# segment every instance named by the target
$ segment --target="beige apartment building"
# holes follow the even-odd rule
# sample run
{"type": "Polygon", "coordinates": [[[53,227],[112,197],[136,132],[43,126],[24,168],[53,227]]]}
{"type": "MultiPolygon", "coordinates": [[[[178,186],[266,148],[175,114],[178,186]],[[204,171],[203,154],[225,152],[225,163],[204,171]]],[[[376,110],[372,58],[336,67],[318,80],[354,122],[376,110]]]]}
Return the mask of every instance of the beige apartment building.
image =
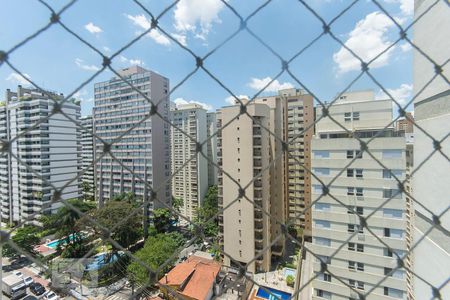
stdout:
{"type": "MultiPolygon", "coordinates": [[[[305,233],[310,236],[310,211],[304,211],[310,202],[310,176],[306,170],[310,170],[310,142],[313,132],[314,113],[312,97],[297,89],[279,90],[278,95],[256,98],[249,106],[249,114],[261,120],[262,127],[257,124],[253,124],[248,116],[241,116],[221,131],[218,142],[219,154],[218,158],[225,172],[219,173],[219,198],[223,208],[237,197],[229,193],[231,186],[236,184],[229,180],[224,173],[232,174],[237,166],[238,183],[245,186],[249,181],[252,185],[247,189],[253,189],[253,194],[245,194],[252,201],[261,205],[270,216],[262,213],[261,224],[258,218],[249,226],[241,220],[241,215],[250,220],[251,214],[260,215],[256,206],[251,205],[245,210],[238,210],[237,216],[232,212],[225,211],[219,220],[223,238],[224,250],[235,251],[237,260],[246,263],[255,256],[255,252],[271,244],[259,261],[248,269],[252,272],[269,271],[271,256],[283,256],[284,250],[285,238],[282,234],[280,225],[289,221],[299,227],[306,228],[305,233]],[[256,247],[240,247],[242,240],[234,241],[236,234],[241,235],[245,231],[246,243],[254,243],[256,247]],[[289,141],[287,152],[283,151],[283,141],[289,141]],[[236,153],[232,152],[229,148],[237,148],[236,153]],[[253,181],[253,176],[262,175],[253,181]],[[260,147],[260,142],[268,145],[260,147]],[[251,123],[254,128],[247,128],[251,123]],[[250,168],[245,170],[239,166],[250,168]],[[256,141],[257,145],[251,143],[256,141]]],[[[240,105],[222,108],[218,114],[218,130],[239,113],[240,105]]]]}
{"type": "MultiPolygon", "coordinates": [[[[202,142],[206,139],[207,133],[206,122],[206,111],[201,105],[195,104],[187,104],[183,105],[179,105],[175,108],[171,109],[170,116],[172,122],[177,128],[171,125],[171,170],[174,175],[172,179],[172,196],[183,200],[183,205],[180,209],[180,213],[189,220],[193,220],[196,216],[197,210],[201,205],[208,188],[208,166],[207,159],[201,154],[196,152],[196,142],[202,142]]],[[[204,145],[202,152],[206,153],[206,145],[204,145]]]]}
{"type": "Polygon", "coordinates": [[[206,145],[207,145],[208,169],[208,186],[217,185],[218,170],[215,164],[217,164],[217,125],[216,112],[208,112],[206,116],[207,120],[207,141],[206,145]]]}
{"type": "MultiPolygon", "coordinates": [[[[316,134],[312,141],[312,169],[320,181],[313,177],[312,183],[313,217],[313,243],[305,245],[321,259],[315,258],[314,273],[317,277],[313,281],[314,294],[313,299],[329,299],[338,300],[359,299],[359,295],[371,292],[365,299],[410,299],[411,288],[408,282],[411,277],[404,268],[397,269],[397,256],[404,257],[410,246],[411,232],[409,199],[399,190],[396,178],[402,182],[408,180],[407,173],[411,163],[411,149],[407,147],[403,133],[396,132],[393,125],[385,129],[393,120],[392,100],[376,100],[373,91],[344,93],[329,109],[329,114],[350,132],[346,131],[326,116],[316,123],[316,134]],[[367,153],[360,151],[360,143],[355,136],[367,142],[371,154],[384,165],[382,166],[367,153]],[[341,280],[321,271],[321,261],[327,263],[327,270],[341,280]],[[371,232],[365,227],[361,227],[359,215],[365,217],[371,232]],[[332,182],[328,189],[329,193],[324,196],[322,182],[326,185],[332,182]],[[382,244],[378,239],[382,240],[389,248],[382,244]],[[347,283],[352,289],[342,283],[347,283]]],[[[411,266],[411,262],[405,259],[405,265],[411,266]]],[[[318,109],[318,119],[322,116],[318,109]]]]}

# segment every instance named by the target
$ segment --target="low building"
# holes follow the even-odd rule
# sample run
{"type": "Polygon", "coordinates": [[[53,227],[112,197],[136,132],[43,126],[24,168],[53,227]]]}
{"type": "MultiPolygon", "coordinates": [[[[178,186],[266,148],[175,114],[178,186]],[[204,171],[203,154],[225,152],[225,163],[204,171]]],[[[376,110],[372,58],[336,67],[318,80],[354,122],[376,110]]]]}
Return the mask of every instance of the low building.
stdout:
{"type": "Polygon", "coordinates": [[[221,264],[214,260],[200,256],[192,255],[185,261],[177,265],[162,278],[158,281],[159,288],[165,299],[183,299],[208,300],[213,298],[214,294],[214,285],[215,287],[217,277],[221,269],[221,264]]]}

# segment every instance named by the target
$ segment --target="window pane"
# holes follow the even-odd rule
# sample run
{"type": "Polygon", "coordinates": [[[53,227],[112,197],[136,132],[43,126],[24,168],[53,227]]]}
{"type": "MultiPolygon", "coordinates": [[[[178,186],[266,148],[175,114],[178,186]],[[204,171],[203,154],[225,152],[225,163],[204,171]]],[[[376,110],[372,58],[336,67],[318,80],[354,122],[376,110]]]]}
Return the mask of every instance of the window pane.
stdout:
{"type": "Polygon", "coordinates": [[[315,205],[315,209],[319,211],[330,211],[331,205],[328,203],[316,203],[315,205]]]}
{"type": "Polygon", "coordinates": [[[315,158],[329,158],[329,151],[325,150],[314,150],[313,153],[315,158]]]}
{"type": "Polygon", "coordinates": [[[403,216],[403,211],[401,210],[395,209],[383,208],[383,216],[385,217],[392,218],[396,218],[401,219],[403,216]]]}
{"type": "Polygon", "coordinates": [[[330,228],[330,221],[320,220],[315,220],[315,227],[320,228],[328,228],[326,229],[330,228]]]}
{"type": "Polygon", "coordinates": [[[330,175],[330,169],[328,168],[315,168],[314,167],[313,172],[318,175],[325,176],[330,175]]]}
{"type": "Polygon", "coordinates": [[[401,158],[402,156],[402,150],[392,149],[385,149],[384,151],[383,149],[382,156],[384,158],[401,158]]]}

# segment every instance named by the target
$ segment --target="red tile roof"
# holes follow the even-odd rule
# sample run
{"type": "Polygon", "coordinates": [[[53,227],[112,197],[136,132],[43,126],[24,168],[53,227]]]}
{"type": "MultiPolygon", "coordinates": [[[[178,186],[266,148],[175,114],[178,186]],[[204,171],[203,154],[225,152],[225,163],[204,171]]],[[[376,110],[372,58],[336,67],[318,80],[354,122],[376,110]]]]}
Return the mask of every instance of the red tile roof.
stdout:
{"type": "Polygon", "coordinates": [[[184,283],[184,288],[177,291],[181,295],[200,300],[204,300],[207,296],[214,283],[216,277],[221,268],[220,264],[213,260],[199,257],[193,255],[186,260],[186,261],[175,266],[167,275],[160,279],[159,283],[162,285],[176,286],[180,286],[184,283]]]}

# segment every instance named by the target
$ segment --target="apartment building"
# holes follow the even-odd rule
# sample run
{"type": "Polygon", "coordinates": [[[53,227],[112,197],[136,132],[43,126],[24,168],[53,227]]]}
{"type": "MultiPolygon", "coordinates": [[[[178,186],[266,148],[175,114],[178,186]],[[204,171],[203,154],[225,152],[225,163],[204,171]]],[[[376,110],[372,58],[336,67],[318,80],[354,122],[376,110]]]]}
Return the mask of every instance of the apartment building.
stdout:
{"type": "Polygon", "coordinates": [[[80,140],[81,148],[81,165],[83,174],[80,177],[81,191],[84,199],[94,199],[94,168],[93,164],[94,150],[93,145],[94,141],[93,136],[93,120],[92,116],[84,116],[80,118],[80,123],[82,127],[80,128],[81,134],[80,140]]]}
{"type": "Polygon", "coordinates": [[[450,116],[450,88],[447,80],[436,74],[437,66],[442,66],[442,73],[446,78],[450,78],[450,70],[447,62],[449,57],[450,41],[450,10],[447,1],[440,1],[436,3],[430,0],[415,1],[415,17],[421,20],[414,25],[414,44],[430,57],[434,63],[430,61],[414,48],[413,67],[414,105],[414,112],[415,122],[420,128],[415,127],[414,158],[413,193],[415,200],[414,205],[416,212],[414,223],[414,272],[417,276],[413,279],[416,300],[435,298],[450,299],[450,286],[447,281],[450,276],[450,238],[448,232],[450,225],[449,200],[448,185],[450,181],[449,163],[447,159],[450,155],[450,140],[447,136],[449,132],[450,116]],[[435,295],[430,285],[440,288],[439,295],[435,295]],[[431,229],[438,219],[441,226],[431,229]],[[439,148],[446,157],[439,152],[429,155],[439,148]],[[432,138],[441,144],[433,144],[432,138]]]}
{"type": "Polygon", "coordinates": [[[208,138],[207,145],[208,169],[208,186],[217,185],[217,181],[218,171],[217,167],[213,164],[217,164],[217,137],[216,133],[217,131],[217,127],[216,112],[208,112],[207,115],[207,140],[208,138]]]}
{"type": "Polygon", "coordinates": [[[236,105],[221,108],[217,113],[218,141],[218,165],[222,167],[224,171],[219,171],[218,177],[219,195],[219,208],[226,208],[219,217],[219,228],[224,258],[224,265],[235,267],[239,264],[247,264],[247,270],[254,273],[256,272],[269,271],[272,251],[269,246],[271,241],[271,223],[268,215],[262,211],[270,212],[271,185],[270,180],[271,175],[267,168],[272,158],[271,149],[271,138],[268,132],[261,127],[269,127],[271,111],[268,105],[253,102],[247,106],[247,111],[251,118],[247,115],[241,115],[235,119],[240,113],[240,106],[236,105]],[[245,196],[239,193],[239,184],[245,188],[245,196]],[[233,119],[235,120],[227,126],[222,128],[222,124],[227,124],[233,119]],[[253,119],[258,120],[257,124],[253,119]]]}
{"type": "Polygon", "coordinates": [[[100,158],[103,150],[103,143],[97,139],[94,140],[94,157],[100,159],[97,163],[95,169],[97,198],[100,205],[113,198],[116,194],[131,192],[141,198],[147,199],[150,193],[148,186],[142,182],[147,182],[155,190],[158,201],[152,201],[149,206],[150,209],[162,206],[161,202],[171,203],[170,174],[170,126],[158,116],[150,116],[151,103],[145,97],[154,103],[158,103],[157,110],[165,119],[169,119],[169,101],[168,96],[169,80],[161,75],[138,66],[133,66],[119,71],[120,75],[140,91],[138,92],[117,76],[109,80],[95,84],[95,98],[93,113],[94,133],[106,142],[115,141],[111,148],[111,152],[115,158],[108,154],[100,158]],[[124,168],[120,163],[126,166],[131,172],[124,168]]]}
{"type": "Polygon", "coordinates": [[[407,112],[406,115],[406,117],[400,118],[396,123],[396,130],[398,131],[402,131],[406,133],[413,133],[413,123],[414,117],[411,112],[407,112]]]}
{"type": "MultiPolygon", "coordinates": [[[[314,204],[312,214],[312,226],[313,243],[306,246],[321,259],[316,258],[313,268],[318,277],[313,281],[314,294],[312,299],[330,299],[337,300],[360,299],[359,294],[371,293],[365,299],[411,299],[407,281],[407,272],[402,268],[397,270],[397,255],[402,258],[407,253],[409,234],[407,227],[408,213],[406,196],[400,192],[396,178],[402,182],[406,180],[407,150],[405,137],[395,131],[393,126],[383,130],[393,119],[392,104],[391,100],[376,100],[372,91],[344,93],[329,109],[329,114],[352,133],[347,132],[329,118],[325,117],[317,122],[315,135],[312,141],[312,168],[317,178],[312,179],[312,199],[314,204]],[[360,142],[353,137],[358,137],[368,143],[369,152],[388,169],[385,169],[366,152],[360,151],[360,142]],[[360,226],[360,216],[366,218],[367,225],[374,234],[370,233],[367,228],[360,226]],[[321,273],[321,261],[325,262],[330,273],[321,273]],[[353,288],[351,289],[330,275],[331,272],[353,288]],[[318,179],[327,185],[332,181],[325,196],[323,187],[318,179]],[[390,248],[385,247],[377,238],[387,244],[390,248]]],[[[317,109],[317,119],[322,118],[322,111],[317,109]]]]}
{"type": "MultiPolygon", "coordinates": [[[[5,100],[0,107],[0,118],[1,138],[5,140],[14,140],[9,146],[10,151],[2,155],[0,159],[0,186],[1,216],[2,222],[13,224],[24,221],[30,224],[39,225],[38,219],[40,215],[54,212],[60,207],[61,203],[51,203],[54,190],[48,183],[49,181],[56,188],[66,187],[62,190],[61,198],[68,199],[79,197],[78,180],[68,182],[77,177],[78,171],[79,150],[77,138],[79,133],[76,125],[60,113],[51,114],[55,106],[54,100],[59,101],[63,99],[63,95],[54,92],[25,88],[19,85],[16,91],[6,90],[5,100]],[[38,126],[33,127],[38,121],[42,122],[38,126]],[[25,134],[20,134],[25,130],[30,130],[25,134]],[[37,172],[41,175],[39,177],[33,172],[37,172]],[[48,119],[41,121],[49,115],[48,119]]],[[[78,120],[80,115],[80,107],[77,101],[69,101],[62,104],[61,110],[73,119],[78,120]]]]}
{"type": "MultiPolygon", "coordinates": [[[[206,111],[201,105],[194,104],[179,105],[170,112],[171,121],[177,127],[171,127],[171,170],[174,175],[172,179],[172,196],[183,200],[183,206],[179,209],[182,215],[190,220],[194,220],[197,214],[197,210],[201,205],[208,188],[208,163],[206,158],[199,151],[197,154],[197,143],[205,141],[207,136],[207,115],[206,111]]],[[[202,150],[206,155],[206,143],[202,150]]]]}

